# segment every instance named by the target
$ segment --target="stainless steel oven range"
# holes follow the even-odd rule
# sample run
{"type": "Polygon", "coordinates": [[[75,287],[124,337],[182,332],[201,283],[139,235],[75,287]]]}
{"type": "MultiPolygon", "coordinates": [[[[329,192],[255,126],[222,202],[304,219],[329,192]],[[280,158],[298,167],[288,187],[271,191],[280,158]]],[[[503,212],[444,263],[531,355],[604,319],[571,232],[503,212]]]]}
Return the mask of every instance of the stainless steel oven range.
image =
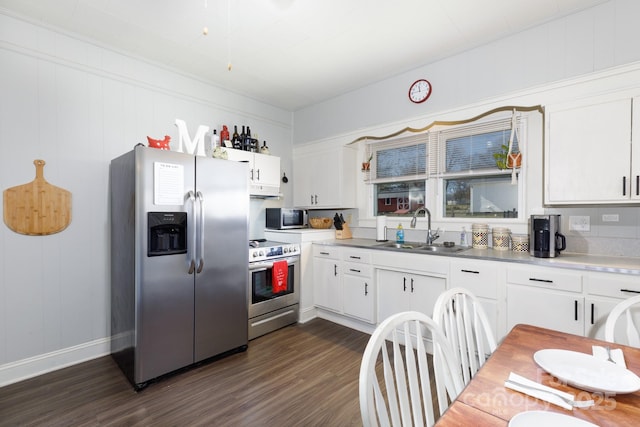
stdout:
{"type": "Polygon", "coordinates": [[[248,296],[249,300],[248,311],[249,322],[248,331],[249,339],[252,339],[298,321],[299,309],[300,253],[300,245],[295,243],[284,243],[272,241],[255,241],[250,241],[249,254],[249,285],[248,296]]]}

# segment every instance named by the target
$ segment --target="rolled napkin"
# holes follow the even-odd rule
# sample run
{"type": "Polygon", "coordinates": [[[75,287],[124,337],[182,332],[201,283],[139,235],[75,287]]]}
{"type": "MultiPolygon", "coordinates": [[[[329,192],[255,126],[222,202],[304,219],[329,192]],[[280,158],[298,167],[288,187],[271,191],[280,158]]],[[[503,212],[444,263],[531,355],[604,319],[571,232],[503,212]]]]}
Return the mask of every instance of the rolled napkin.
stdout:
{"type": "MultiPolygon", "coordinates": [[[[621,366],[626,368],[626,365],[622,349],[610,349],[611,359],[617,364],[621,366]]],[[[593,345],[592,348],[592,352],[593,356],[599,359],[603,360],[607,360],[608,358],[606,347],[593,345]]]]}
{"type": "Polygon", "coordinates": [[[505,387],[528,395],[536,398],[559,406],[568,410],[573,410],[574,407],[559,396],[563,396],[568,399],[574,400],[574,395],[546,386],[511,372],[508,379],[504,384],[505,387]]]}

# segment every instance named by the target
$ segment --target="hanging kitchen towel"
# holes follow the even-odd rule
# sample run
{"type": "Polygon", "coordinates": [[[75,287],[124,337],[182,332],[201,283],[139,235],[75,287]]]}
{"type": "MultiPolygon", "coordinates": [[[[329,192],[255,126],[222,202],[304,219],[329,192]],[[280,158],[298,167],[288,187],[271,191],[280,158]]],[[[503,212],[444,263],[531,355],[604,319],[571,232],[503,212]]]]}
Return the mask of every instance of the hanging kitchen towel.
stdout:
{"type": "Polygon", "coordinates": [[[272,273],[272,293],[276,294],[287,290],[287,286],[288,280],[287,276],[288,274],[288,264],[286,260],[281,260],[273,262],[272,273]]]}

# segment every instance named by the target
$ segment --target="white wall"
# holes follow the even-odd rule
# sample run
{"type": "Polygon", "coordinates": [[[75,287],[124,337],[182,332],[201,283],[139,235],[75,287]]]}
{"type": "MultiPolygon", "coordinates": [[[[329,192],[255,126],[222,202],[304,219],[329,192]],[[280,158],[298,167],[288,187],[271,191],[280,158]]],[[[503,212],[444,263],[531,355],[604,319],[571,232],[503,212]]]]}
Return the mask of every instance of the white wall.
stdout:
{"type": "MultiPolygon", "coordinates": [[[[295,112],[294,144],[303,144],[349,132],[399,121],[408,121],[477,103],[505,94],[578,76],[640,60],[640,45],[637,41],[637,23],[640,18],[640,2],[633,0],[614,0],[586,10],[521,32],[515,35],[431,64],[295,112]],[[415,105],[408,101],[407,93],[410,84],[420,78],[425,78],[433,84],[433,93],[425,103],[415,105]]],[[[437,43],[437,40],[426,40],[415,43],[437,43]]]]}
{"type": "MultiPolygon", "coordinates": [[[[48,182],[72,192],[72,222],[64,232],[47,236],[26,236],[12,232],[3,223],[0,227],[0,385],[109,352],[108,337],[110,333],[108,179],[109,162],[138,143],[146,143],[146,136],[161,137],[168,133],[177,142],[176,117],[185,120],[193,137],[198,126],[249,125],[254,133],[267,142],[273,154],[281,157],[283,171],[291,172],[292,114],[238,95],[166,68],[131,57],[68,34],[38,26],[0,13],[0,187],[4,189],[32,181],[35,176],[34,159],[45,159],[44,175],[48,182]]],[[[251,199],[251,233],[263,234],[263,206],[283,202],[251,199]]],[[[291,189],[283,185],[284,200],[291,199],[291,189]]]]}

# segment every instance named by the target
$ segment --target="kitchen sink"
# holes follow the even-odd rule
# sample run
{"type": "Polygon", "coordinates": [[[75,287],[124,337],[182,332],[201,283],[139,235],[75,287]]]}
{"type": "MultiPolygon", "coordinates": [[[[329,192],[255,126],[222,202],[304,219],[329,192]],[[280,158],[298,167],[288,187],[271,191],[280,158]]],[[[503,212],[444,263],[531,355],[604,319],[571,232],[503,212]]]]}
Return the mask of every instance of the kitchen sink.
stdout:
{"type": "Polygon", "coordinates": [[[376,247],[394,249],[413,252],[447,253],[456,253],[468,249],[467,247],[461,246],[445,246],[442,244],[434,244],[428,245],[421,242],[408,242],[402,243],[390,242],[386,242],[381,244],[376,245],[376,247]]]}
{"type": "Polygon", "coordinates": [[[417,249],[425,245],[424,243],[412,242],[399,243],[393,242],[387,242],[375,246],[380,247],[382,247],[394,249],[404,249],[408,250],[417,249]]]}
{"type": "Polygon", "coordinates": [[[430,245],[423,245],[417,248],[422,251],[432,252],[439,253],[454,253],[462,251],[469,248],[462,246],[445,246],[441,244],[432,244],[430,245]]]}

